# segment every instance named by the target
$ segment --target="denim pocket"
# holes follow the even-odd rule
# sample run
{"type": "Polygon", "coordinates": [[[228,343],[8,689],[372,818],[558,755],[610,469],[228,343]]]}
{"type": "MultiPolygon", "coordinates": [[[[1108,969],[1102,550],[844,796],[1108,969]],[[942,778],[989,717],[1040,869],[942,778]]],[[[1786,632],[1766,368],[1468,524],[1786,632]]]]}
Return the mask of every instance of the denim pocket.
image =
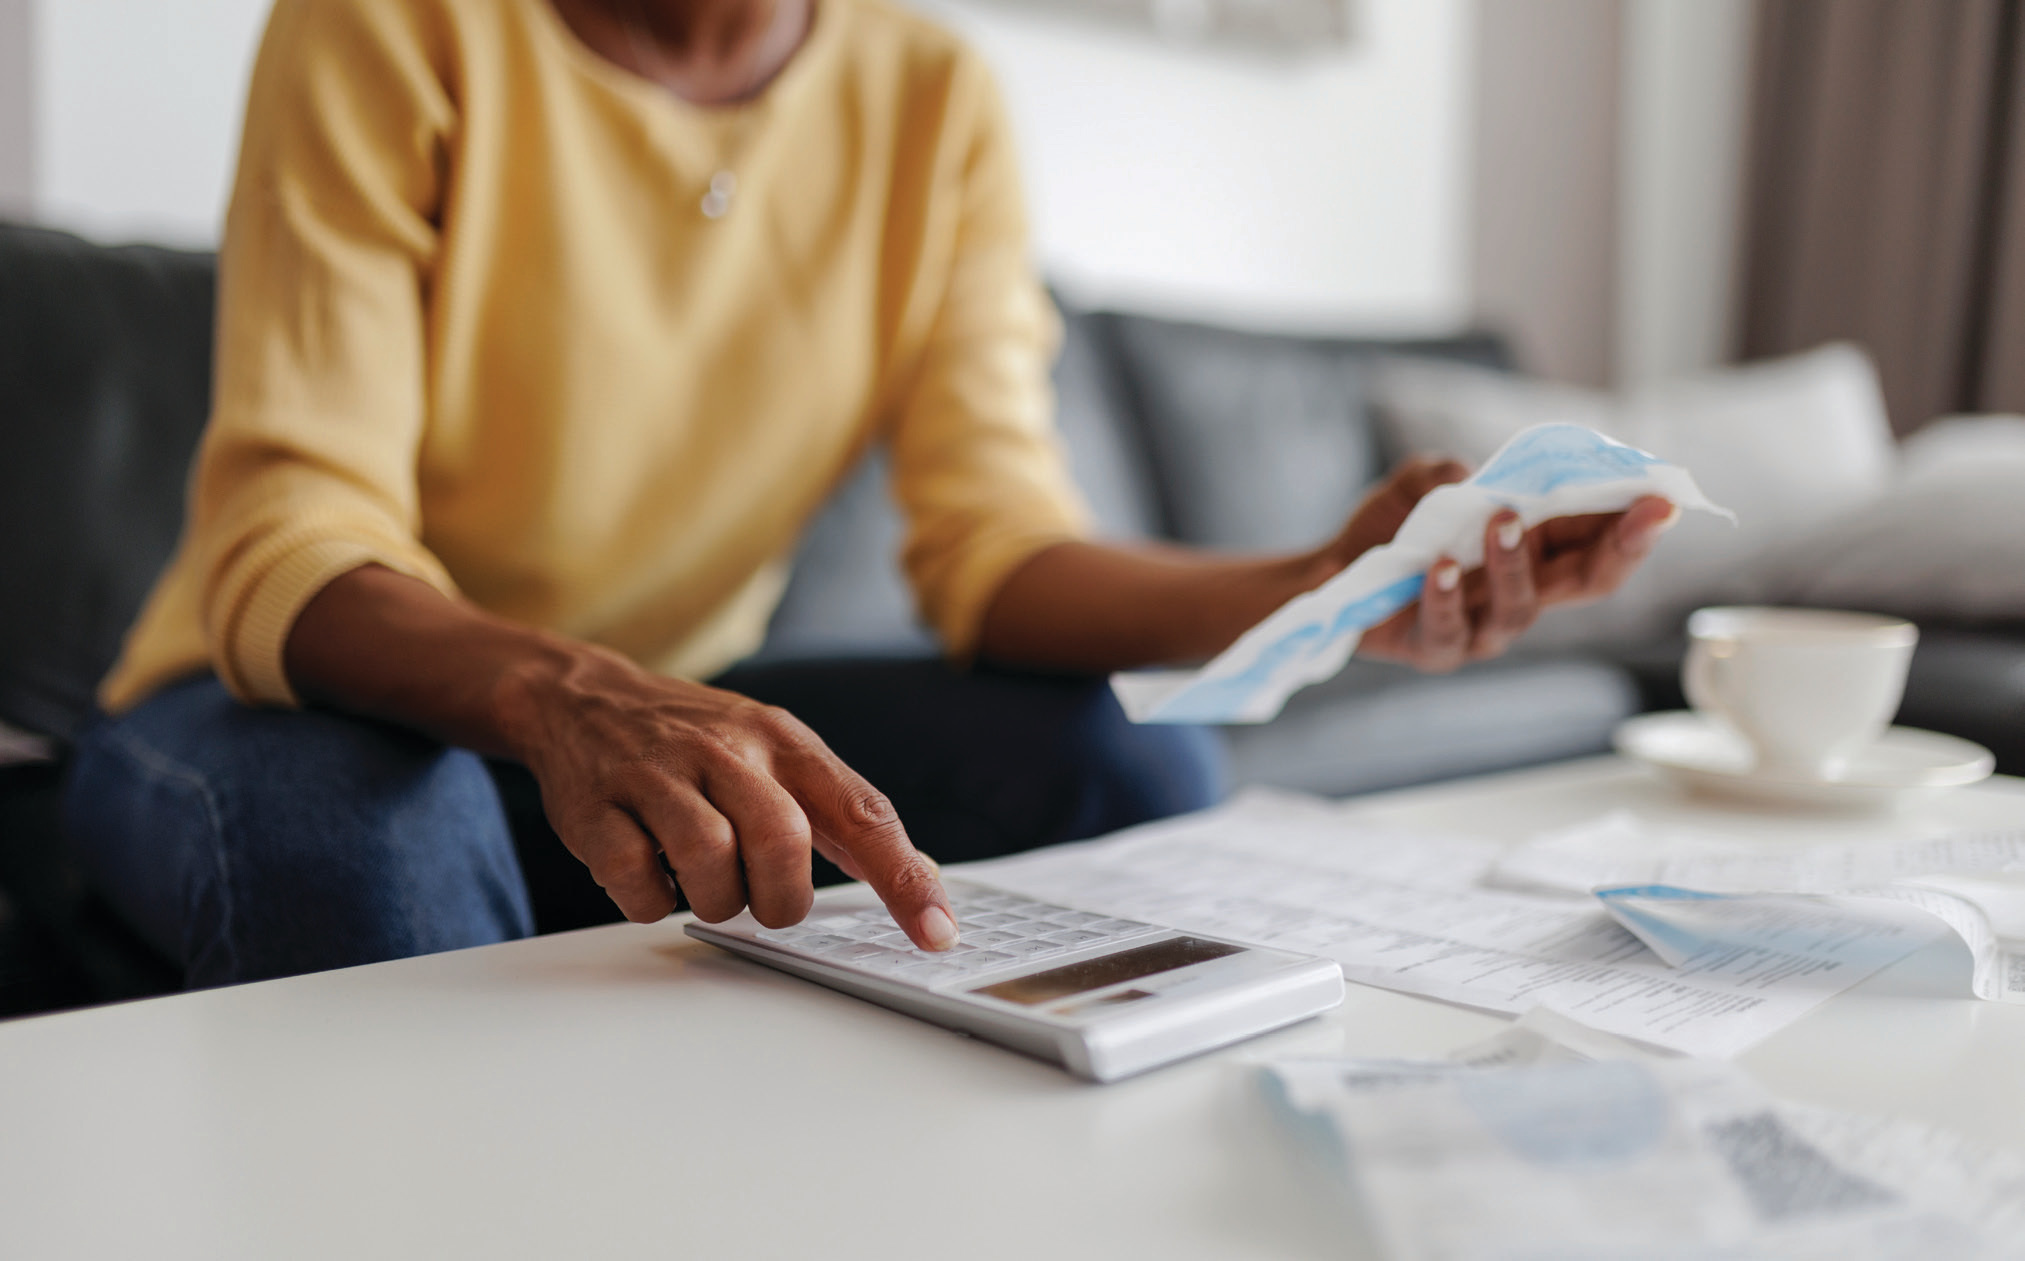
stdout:
{"type": "Polygon", "coordinates": [[[207,969],[231,966],[231,899],[221,823],[214,795],[202,772],[156,749],[120,718],[102,719],[79,736],[64,791],[65,830],[92,886],[147,943],[193,974],[201,958],[207,969]]]}

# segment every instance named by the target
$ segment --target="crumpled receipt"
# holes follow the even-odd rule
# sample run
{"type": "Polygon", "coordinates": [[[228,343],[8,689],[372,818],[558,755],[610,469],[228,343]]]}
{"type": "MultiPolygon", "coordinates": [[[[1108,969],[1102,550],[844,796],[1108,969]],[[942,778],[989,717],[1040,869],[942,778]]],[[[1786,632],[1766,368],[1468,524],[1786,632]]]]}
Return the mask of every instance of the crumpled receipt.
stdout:
{"type": "Polygon", "coordinates": [[[1694,835],[1657,833],[1628,811],[1614,811],[1596,820],[1535,838],[1501,855],[1486,874],[1488,884],[1516,890],[1597,897],[1611,915],[1673,967],[1700,951],[1778,949],[1777,941],[1813,943],[1806,952],[1855,959],[1868,951],[1902,955],[1904,911],[1914,912],[1913,923],[1936,921],[1959,936],[1972,958],[1971,989],[1980,999],[2025,1004],[2025,847],[2025,831],[1961,833],[1900,842],[1830,842],[1801,846],[1765,846],[1694,835]]]}
{"type": "Polygon", "coordinates": [[[1915,1261],[2016,1258],[2025,1224],[2025,1161],[2017,1153],[1912,1120],[1847,1113],[1777,1098],[1732,1063],[1656,1056],[1548,1011],[1537,1011],[1487,1042],[1460,1050],[1447,1062],[1331,1058],[1279,1059],[1260,1066],[1267,1093],[1335,1189],[1351,1191],[1374,1250],[1402,1261],[1839,1261],[1915,1261]]]}
{"type": "Polygon", "coordinates": [[[1440,556],[1449,556],[1466,570],[1482,563],[1484,530],[1497,510],[1512,507],[1528,529],[1552,518],[1621,511],[1645,495],[1660,495],[1681,507],[1735,517],[1708,500],[1687,470],[1576,424],[1535,425],[1513,437],[1467,482],[1436,488],[1418,503],[1391,542],[1369,550],[1329,582],[1288,602],[1199,669],[1116,673],[1110,682],[1127,716],[1140,723],[1257,723],[1273,719],[1294,691],[1335,675],[1354,653],[1363,632],[1417,600],[1427,571],[1440,556]]]}

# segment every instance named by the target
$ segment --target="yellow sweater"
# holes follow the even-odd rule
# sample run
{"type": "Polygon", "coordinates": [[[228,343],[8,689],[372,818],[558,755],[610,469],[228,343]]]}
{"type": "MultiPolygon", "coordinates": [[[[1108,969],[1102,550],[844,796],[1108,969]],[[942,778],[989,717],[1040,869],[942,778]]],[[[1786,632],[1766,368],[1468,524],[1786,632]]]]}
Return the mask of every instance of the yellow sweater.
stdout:
{"type": "Polygon", "coordinates": [[[244,700],[293,704],[281,651],[296,615],[325,583],[360,564],[381,563],[509,617],[609,646],[660,672],[707,678],[759,644],[799,530],[871,442],[888,440],[909,530],[903,558],[923,612],[953,654],[968,654],[996,588],[1024,559],[1085,527],[1054,433],[1046,375],[1056,327],[1027,259],[1021,198],[1007,128],[985,68],[949,34],[881,0],[822,0],[808,41],[759,99],[744,108],[697,108],[606,62],[579,42],[545,0],[280,0],[258,57],[222,256],[214,408],[195,472],[186,534],[101,692],[108,710],[128,708],[167,681],[210,667],[244,700]],[[720,168],[736,176],[728,214],[706,217],[700,201],[720,168]]]}

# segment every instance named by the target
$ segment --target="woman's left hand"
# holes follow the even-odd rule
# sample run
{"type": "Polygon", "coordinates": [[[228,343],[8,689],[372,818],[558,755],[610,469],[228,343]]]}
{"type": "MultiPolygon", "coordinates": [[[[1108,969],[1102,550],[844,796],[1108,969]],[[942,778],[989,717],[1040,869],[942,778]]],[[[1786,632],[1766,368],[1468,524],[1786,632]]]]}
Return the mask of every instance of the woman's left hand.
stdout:
{"type": "MultiPolygon", "coordinates": [[[[1557,518],[1524,531],[1516,513],[1502,510],[1486,524],[1483,567],[1465,574],[1451,558],[1440,558],[1431,569],[1419,600],[1365,633],[1357,650],[1362,656],[1408,664],[1427,672],[1449,672],[1468,662],[1501,655],[1548,606],[1597,600],[1616,590],[1678,517],[1678,509],[1664,498],[1647,495],[1622,512],[1557,518]]],[[[1390,539],[1414,504],[1436,486],[1462,480],[1467,471],[1453,462],[1413,461],[1401,468],[1357,511],[1335,545],[1352,556],[1390,539]]]]}

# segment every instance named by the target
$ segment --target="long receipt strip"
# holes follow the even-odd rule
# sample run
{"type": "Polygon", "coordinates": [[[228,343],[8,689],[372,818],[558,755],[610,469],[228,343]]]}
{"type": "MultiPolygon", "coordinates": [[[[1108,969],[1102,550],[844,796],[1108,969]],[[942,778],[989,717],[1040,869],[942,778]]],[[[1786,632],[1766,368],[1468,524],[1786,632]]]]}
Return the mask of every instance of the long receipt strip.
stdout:
{"type": "Polygon", "coordinates": [[[1689,834],[1653,835],[1634,815],[1619,811],[1582,826],[1535,839],[1501,856],[1487,873],[1490,883],[1516,890],[1596,897],[1621,922],[1671,963],[1696,943],[1719,941],[1744,948],[1859,925],[1899,909],[1932,917],[1961,937],[1973,960],[1972,991],[1982,999],[2025,1003],[2025,887],[1975,884],[1973,878],[2025,872],[2025,831],[1950,836],[1900,843],[1830,843],[1770,849],[1689,834]],[[1853,904],[1870,912],[1861,920],[1843,912],[1853,904]]]}
{"type": "Polygon", "coordinates": [[[1319,1136],[1358,1196],[1387,1256],[1434,1261],[1609,1258],[1955,1259],[2014,1257],[2025,1225],[2025,1159],[1925,1125],[1842,1113],[1773,1099],[1735,1065],[1651,1057],[1548,1011],[1535,1011],[1487,1042],[1458,1052],[1453,1061],[1282,1060],[1263,1068],[1269,1092],[1309,1136],[1319,1136]]]}
{"type": "Polygon", "coordinates": [[[1938,935],[1939,926],[1919,916],[1864,920],[1862,930],[1796,935],[1776,946],[1719,943],[1670,965],[1591,898],[1573,899],[1483,886],[1502,848],[1493,842],[1376,829],[1348,821],[1337,807],[1319,799],[1254,790],[1212,811],[1137,828],[1114,837],[956,869],[966,878],[1085,909],[1335,959],[1349,980],[1496,1011],[1519,1013],[1544,1002],[1617,1035],[1700,1055],[1732,1056],[1938,935]]]}
{"type": "Polygon", "coordinates": [[[1296,690],[1336,675],[1354,652],[1363,633],[1416,600],[1429,567],[1444,554],[1467,569],[1482,563],[1483,534],[1493,514],[1506,507],[1516,510],[1527,528],[1558,517],[1623,510],[1645,495],[1661,495],[1682,508],[1732,515],[1708,501],[1686,470],[1574,424],[1537,425],[1515,436],[1465,483],[1435,488],[1416,505],[1391,542],[1368,551],[1326,584],[1285,604],[1200,669],[1134,672],[1112,676],[1112,687],[1132,721],[1155,723],[1256,723],[1272,719],[1296,690]]]}

